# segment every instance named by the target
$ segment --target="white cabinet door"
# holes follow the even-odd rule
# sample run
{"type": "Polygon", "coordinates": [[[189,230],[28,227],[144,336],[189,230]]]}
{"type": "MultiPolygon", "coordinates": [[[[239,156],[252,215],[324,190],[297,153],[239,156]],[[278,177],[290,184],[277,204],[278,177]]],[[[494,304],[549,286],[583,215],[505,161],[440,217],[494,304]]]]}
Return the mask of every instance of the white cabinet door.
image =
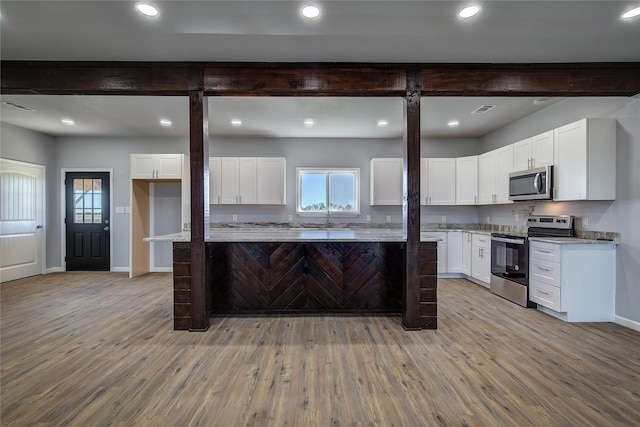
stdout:
{"type": "MultiPolygon", "coordinates": [[[[535,136],[531,138],[531,167],[535,168],[554,165],[554,133],[553,130],[535,136]]],[[[516,167],[514,170],[521,170],[516,167]]]]}
{"type": "Polygon", "coordinates": [[[579,200],[615,200],[616,194],[616,132],[614,119],[585,119],[554,129],[554,146],[555,174],[554,179],[555,195],[554,199],[558,201],[579,200]]]}
{"type": "Polygon", "coordinates": [[[493,204],[495,194],[496,154],[495,150],[479,156],[478,175],[478,204],[493,204]]]}
{"type": "Polygon", "coordinates": [[[131,154],[131,179],[155,179],[155,154],[131,154]]]}
{"type": "Polygon", "coordinates": [[[241,204],[257,204],[257,159],[254,157],[241,157],[239,160],[239,176],[238,180],[239,186],[238,202],[241,204]]]}
{"type": "Polygon", "coordinates": [[[496,173],[495,177],[496,181],[495,187],[496,189],[496,194],[494,198],[494,203],[514,203],[509,200],[509,175],[513,170],[513,145],[510,145],[496,150],[496,173]]]}
{"type": "Polygon", "coordinates": [[[238,198],[239,194],[239,158],[225,157],[221,159],[221,204],[238,204],[239,202],[238,198]]]}
{"type": "Polygon", "coordinates": [[[420,205],[429,205],[429,195],[428,191],[429,179],[429,158],[421,158],[420,161],[420,205]]]}
{"type": "Polygon", "coordinates": [[[474,205],[477,203],[478,187],[478,156],[469,156],[467,157],[461,157],[456,159],[456,205],[474,205]]]}
{"type": "Polygon", "coordinates": [[[402,205],[403,192],[402,181],[402,158],[372,158],[370,164],[370,205],[402,205]]]}
{"type": "Polygon", "coordinates": [[[490,236],[479,234],[472,234],[472,257],[471,261],[472,277],[488,285],[490,281],[490,270],[491,266],[490,253],[490,236]]]}
{"type": "Polygon", "coordinates": [[[428,158],[428,200],[430,205],[456,205],[456,158],[428,158]]]}
{"type": "Polygon", "coordinates": [[[221,198],[222,196],[221,166],[222,158],[218,157],[209,157],[209,177],[210,199],[210,204],[221,204],[222,202],[221,198]]]}
{"type": "Polygon", "coordinates": [[[462,232],[462,273],[468,276],[472,275],[471,263],[472,251],[472,237],[471,233],[467,232],[462,232]]]}
{"type": "Polygon", "coordinates": [[[261,204],[282,205],[286,204],[286,183],[285,179],[286,173],[286,162],[284,157],[257,157],[257,169],[256,173],[257,179],[257,203],[261,204]]]}
{"type": "Polygon", "coordinates": [[[421,204],[426,205],[456,205],[456,158],[422,158],[420,171],[421,187],[421,204]]]}
{"type": "Polygon", "coordinates": [[[158,154],[156,158],[156,167],[157,171],[156,176],[157,179],[182,179],[183,155],[181,154],[158,154]]]}
{"type": "Polygon", "coordinates": [[[437,263],[437,273],[440,274],[447,273],[447,258],[448,254],[447,249],[447,231],[443,232],[428,232],[424,233],[427,237],[431,238],[435,238],[439,239],[437,242],[437,254],[438,258],[437,263]]]}
{"type": "Polygon", "coordinates": [[[531,168],[532,148],[532,141],[531,137],[513,144],[514,158],[514,170],[519,171],[526,170],[531,168]]]}
{"type": "Polygon", "coordinates": [[[463,233],[460,231],[449,231],[447,234],[447,273],[463,273],[462,259],[463,253],[462,254],[463,244],[463,233]]]}
{"type": "Polygon", "coordinates": [[[183,154],[177,154],[131,154],[130,158],[131,176],[132,179],[182,179],[183,161],[183,154]]]}

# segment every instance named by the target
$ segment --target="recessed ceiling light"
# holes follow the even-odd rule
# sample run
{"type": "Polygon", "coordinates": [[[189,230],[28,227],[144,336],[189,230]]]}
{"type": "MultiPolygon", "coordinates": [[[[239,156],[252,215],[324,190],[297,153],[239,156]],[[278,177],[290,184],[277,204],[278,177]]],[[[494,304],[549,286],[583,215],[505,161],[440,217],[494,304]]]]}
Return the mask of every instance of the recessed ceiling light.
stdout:
{"type": "Polygon", "coordinates": [[[450,127],[457,127],[459,125],[459,121],[454,119],[447,121],[447,125],[450,127]]]}
{"type": "Polygon", "coordinates": [[[153,17],[157,16],[159,13],[158,9],[151,5],[146,3],[139,3],[134,7],[141,13],[146,16],[153,17]]]}
{"type": "Polygon", "coordinates": [[[377,124],[378,127],[385,127],[389,124],[387,120],[382,119],[378,121],[377,124]]]}
{"type": "Polygon", "coordinates": [[[622,19],[630,19],[636,17],[640,15],[640,7],[636,7],[626,12],[622,15],[621,16],[622,19]]]}
{"type": "Polygon", "coordinates": [[[314,120],[309,118],[304,120],[304,125],[308,127],[310,127],[314,125],[314,120]]]}
{"type": "Polygon", "coordinates": [[[73,120],[69,118],[64,118],[60,121],[64,124],[68,126],[71,126],[75,124],[74,120],[73,120]]]}
{"type": "Polygon", "coordinates": [[[231,122],[232,126],[233,126],[237,127],[242,125],[242,121],[239,119],[232,119],[231,122]]]}
{"type": "Polygon", "coordinates": [[[462,9],[458,14],[459,17],[464,19],[472,17],[479,13],[480,9],[480,7],[476,5],[471,5],[462,9]]]}
{"type": "Polygon", "coordinates": [[[172,125],[172,124],[171,120],[165,119],[160,119],[160,124],[167,127],[172,125]]]}
{"type": "Polygon", "coordinates": [[[301,14],[305,17],[311,19],[317,18],[320,14],[320,8],[314,5],[306,5],[308,6],[304,6],[301,10],[301,14]]]}

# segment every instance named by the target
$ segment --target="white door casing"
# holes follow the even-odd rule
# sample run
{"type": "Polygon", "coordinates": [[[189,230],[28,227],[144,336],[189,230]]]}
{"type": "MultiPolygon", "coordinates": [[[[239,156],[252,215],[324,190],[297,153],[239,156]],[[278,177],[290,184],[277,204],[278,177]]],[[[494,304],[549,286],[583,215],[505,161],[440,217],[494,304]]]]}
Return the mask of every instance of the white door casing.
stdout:
{"type": "Polygon", "coordinates": [[[44,229],[45,207],[45,166],[5,159],[0,159],[0,282],[4,282],[30,276],[43,274],[45,263],[45,233],[44,229]]]}

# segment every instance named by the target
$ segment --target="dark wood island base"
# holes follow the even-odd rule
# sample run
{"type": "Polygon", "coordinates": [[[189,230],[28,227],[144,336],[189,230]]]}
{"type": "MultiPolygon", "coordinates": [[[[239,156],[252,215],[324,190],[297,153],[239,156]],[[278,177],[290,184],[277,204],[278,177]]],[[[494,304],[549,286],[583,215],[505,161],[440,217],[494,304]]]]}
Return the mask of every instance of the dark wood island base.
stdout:
{"type": "MultiPolygon", "coordinates": [[[[418,292],[408,292],[405,285],[406,246],[404,242],[332,242],[207,242],[206,291],[206,307],[210,315],[253,314],[401,314],[403,327],[408,330],[437,329],[437,242],[420,242],[420,288],[418,292]]],[[[191,330],[191,259],[189,242],[173,242],[174,313],[174,330],[191,330]]]]}

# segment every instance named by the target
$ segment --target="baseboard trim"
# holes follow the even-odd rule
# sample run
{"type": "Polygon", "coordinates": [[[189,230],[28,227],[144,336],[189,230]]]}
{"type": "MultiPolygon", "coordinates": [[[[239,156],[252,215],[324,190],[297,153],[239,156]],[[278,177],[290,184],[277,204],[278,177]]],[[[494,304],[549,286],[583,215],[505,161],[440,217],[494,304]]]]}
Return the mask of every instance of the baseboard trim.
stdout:
{"type": "Polygon", "coordinates": [[[55,273],[59,272],[63,272],[65,271],[61,268],[63,267],[51,267],[53,268],[48,268],[45,270],[45,274],[55,273]]]}
{"type": "Polygon", "coordinates": [[[614,318],[614,322],[620,325],[627,327],[636,331],[640,332],[640,322],[635,321],[619,316],[615,316],[614,318]]]}
{"type": "Polygon", "coordinates": [[[150,269],[150,272],[162,272],[164,273],[169,272],[169,273],[173,272],[173,268],[171,267],[154,267],[150,269]]]}
{"type": "Polygon", "coordinates": [[[126,272],[126,273],[130,272],[130,271],[129,267],[112,267],[110,271],[113,272],[126,272]]]}

